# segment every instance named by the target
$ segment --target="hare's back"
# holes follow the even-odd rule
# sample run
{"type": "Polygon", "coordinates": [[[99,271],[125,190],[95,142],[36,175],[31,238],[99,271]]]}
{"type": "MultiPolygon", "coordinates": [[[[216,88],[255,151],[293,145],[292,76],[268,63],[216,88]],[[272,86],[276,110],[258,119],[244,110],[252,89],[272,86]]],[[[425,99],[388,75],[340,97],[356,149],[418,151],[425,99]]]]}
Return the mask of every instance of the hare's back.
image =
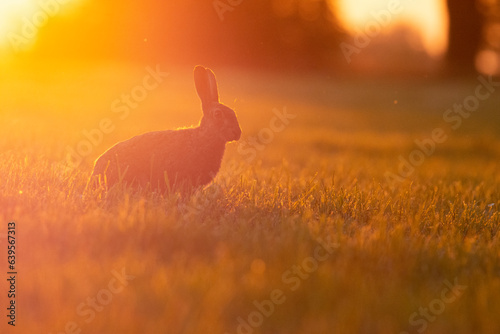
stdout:
{"type": "Polygon", "coordinates": [[[171,155],[170,153],[177,150],[176,147],[181,141],[178,131],[160,131],[150,132],[136,136],[116,144],[103,153],[96,161],[93,174],[98,174],[103,172],[116,164],[123,165],[135,165],[142,162],[148,161],[153,156],[164,159],[171,155]]]}

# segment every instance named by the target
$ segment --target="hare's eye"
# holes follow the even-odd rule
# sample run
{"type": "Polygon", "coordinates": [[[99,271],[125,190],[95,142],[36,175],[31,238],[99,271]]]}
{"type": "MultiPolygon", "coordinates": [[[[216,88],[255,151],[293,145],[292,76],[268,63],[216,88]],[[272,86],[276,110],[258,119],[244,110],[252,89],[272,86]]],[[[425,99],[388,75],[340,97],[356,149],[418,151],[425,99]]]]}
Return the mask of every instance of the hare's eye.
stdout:
{"type": "Polygon", "coordinates": [[[216,109],[213,114],[214,118],[220,118],[222,117],[222,113],[221,110],[217,109],[216,109]]]}

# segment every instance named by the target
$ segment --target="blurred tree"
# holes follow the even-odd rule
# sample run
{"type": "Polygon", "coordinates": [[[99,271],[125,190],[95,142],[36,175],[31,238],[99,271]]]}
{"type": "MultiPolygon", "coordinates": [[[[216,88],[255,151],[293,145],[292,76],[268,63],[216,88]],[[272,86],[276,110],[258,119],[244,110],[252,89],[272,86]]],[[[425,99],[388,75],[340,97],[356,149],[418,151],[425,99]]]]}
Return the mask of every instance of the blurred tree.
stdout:
{"type": "Polygon", "coordinates": [[[486,18],[486,25],[484,31],[484,43],[482,57],[480,57],[482,69],[486,72],[500,74],[500,0],[481,0],[481,9],[486,18]]]}
{"type": "Polygon", "coordinates": [[[447,5],[449,17],[449,25],[448,42],[449,44],[446,56],[449,72],[454,75],[466,75],[476,72],[475,61],[478,53],[482,45],[483,31],[485,23],[485,16],[479,11],[479,2],[475,0],[447,0],[447,5]]]}
{"type": "Polygon", "coordinates": [[[336,21],[328,0],[200,0],[164,1],[148,0],[132,2],[89,0],[72,21],[54,20],[42,32],[38,53],[51,57],[109,58],[158,62],[219,64],[235,66],[255,66],[281,69],[288,68],[320,69],[330,66],[338,54],[338,46],[342,32],[335,25],[336,21]]]}
{"type": "Polygon", "coordinates": [[[337,27],[336,20],[327,0],[255,0],[245,4],[233,17],[228,20],[230,25],[240,33],[238,37],[244,39],[250,55],[255,58],[252,62],[259,63],[266,66],[277,67],[317,69],[324,69],[332,66],[339,54],[338,47],[342,33],[337,27]]]}
{"type": "Polygon", "coordinates": [[[336,20],[327,0],[208,0],[201,3],[197,0],[186,0],[177,3],[177,14],[184,13],[190,20],[179,23],[175,30],[182,32],[177,37],[189,41],[191,46],[184,50],[180,56],[184,59],[190,55],[200,61],[238,66],[255,66],[278,69],[290,68],[319,69],[331,66],[334,62],[341,33],[336,27],[336,20]]]}

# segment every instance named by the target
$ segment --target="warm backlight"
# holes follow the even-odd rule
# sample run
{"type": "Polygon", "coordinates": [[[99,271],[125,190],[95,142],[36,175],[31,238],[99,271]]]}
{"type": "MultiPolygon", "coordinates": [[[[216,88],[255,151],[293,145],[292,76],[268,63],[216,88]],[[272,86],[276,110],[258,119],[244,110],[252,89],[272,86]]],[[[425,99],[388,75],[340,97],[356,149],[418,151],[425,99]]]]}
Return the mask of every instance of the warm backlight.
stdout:
{"type": "Polygon", "coordinates": [[[23,17],[28,17],[30,13],[34,11],[37,5],[35,0],[0,0],[0,43],[3,48],[9,41],[9,37],[13,34],[20,33],[18,30],[23,19],[23,17]]]}
{"type": "Polygon", "coordinates": [[[39,31],[45,27],[52,19],[67,11],[72,5],[82,0],[0,0],[0,55],[10,51],[17,53],[29,51],[35,43],[38,36],[39,31]]]}
{"type": "Polygon", "coordinates": [[[427,52],[432,55],[440,55],[445,51],[447,44],[447,23],[446,6],[444,0],[421,0],[417,1],[405,0],[332,0],[340,11],[339,17],[346,28],[352,31],[364,29],[366,25],[375,20],[376,14],[382,11],[386,11],[392,8],[399,8],[395,11],[399,14],[391,15],[385,29],[390,29],[400,25],[404,24],[416,29],[420,33],[423,44],[427,52]]]}

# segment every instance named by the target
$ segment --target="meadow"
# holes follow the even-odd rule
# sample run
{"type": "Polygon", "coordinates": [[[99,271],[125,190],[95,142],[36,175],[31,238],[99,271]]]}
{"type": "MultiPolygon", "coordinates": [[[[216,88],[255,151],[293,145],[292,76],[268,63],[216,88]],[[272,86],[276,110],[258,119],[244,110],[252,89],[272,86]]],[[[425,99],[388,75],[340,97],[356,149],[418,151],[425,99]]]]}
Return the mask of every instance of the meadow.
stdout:
{"type": "Polygon", "coordinates": [[[56,64],[13,68],[0,78],[0,227],[2,272],[6,272],[6,244],[7,222],[16,221],[18,286],[16,328],[7,325],[6,279],[1,280],[2,333],[256,333],[455,333],[500,333],[500,291],[500,176],[499,172],[500,151],[500,89],[496,85],[468,116],[446,112],[456,104],[470,102],[480,81],[414,79],[410,81],[341,78],[333,75],[278,75],[214,68],[218,77],[222,102],[235,109],[243,132],[240,142],[228,144],[220,173],[213,183],[187,198],[175,193],[157,194],[115,193],[107,197],[82,196],[94,161],[108,146],[142,132],[196,125],[202,113],[192,80],[192,69],[160,65],[165,74],[153,90],[141,90],[148,66],[111,65],[91,66],[56,64]],[[138,98],[127,104],[123,99],[133,94],[138,98]]]}

